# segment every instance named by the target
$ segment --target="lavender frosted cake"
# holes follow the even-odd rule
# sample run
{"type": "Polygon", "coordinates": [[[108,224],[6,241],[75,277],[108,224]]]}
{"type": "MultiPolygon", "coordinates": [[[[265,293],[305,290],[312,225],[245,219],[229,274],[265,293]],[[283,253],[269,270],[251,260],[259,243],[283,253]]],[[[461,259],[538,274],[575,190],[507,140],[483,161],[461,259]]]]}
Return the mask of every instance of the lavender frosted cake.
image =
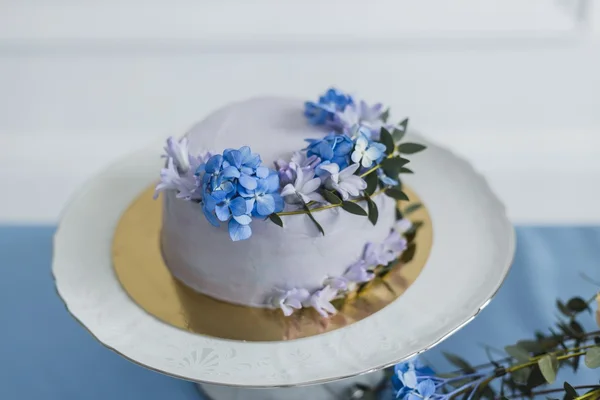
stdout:
{"type": "Polygon", "coordinates": [[[165,148],[167,160],[156,192],[164,192],[164,207],[161,246],[166,265],[176,278],[197,291],[221,300],[246,306],[280,308],[286,316],[303,307],[311,307],[325,317],[337,312],[330,302],[374,278],[375,267],[391,265],[406,248],[405,234],[413,229],[409,221],[397,217],[397,200],[406,200],[399,177],[401,173],[413,173],[405,165],[409,162],[401,155],[415,153],[424,149],[422,145],[402,142],[408,120],[395,124],[388,123],[388,112],[381,104],[369,105],[335,89],[330,89],[316,102],[274,97],[254,98],[225,106],[198,123],[181,140],[169,139],[165,148]]]}

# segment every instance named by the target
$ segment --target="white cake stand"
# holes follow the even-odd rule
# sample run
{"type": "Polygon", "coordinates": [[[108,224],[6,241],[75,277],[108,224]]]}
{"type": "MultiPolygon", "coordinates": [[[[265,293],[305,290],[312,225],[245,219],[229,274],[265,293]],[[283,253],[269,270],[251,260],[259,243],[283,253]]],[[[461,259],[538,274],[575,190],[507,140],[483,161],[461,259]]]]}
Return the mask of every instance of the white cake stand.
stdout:
{"type": "Polygon", "coordinates": [[[67,207],[55,236],[53,268],[57,289],[71,314],[100,342],[124,357],[144,367],[176,377],[200,383],[203,391],[216,400],[291,399],[329,400],[342,398],[350,386],[357,382],[373,385],[382,375],[364,375],[382,369],[431,348],[471,321],[496,293],[509,270],[515,247],[514,230],[505,215],[504,207],[491,191],[486,182],[466,161],[412,133],[408,139],[428,144],[428,150],[415,157],[411,166],[417,173],[405,180],[427,205],[433,223],[434,243],[428,262],[418,278],[400,298],[372,316],[344,328],[320,335],[290,341],[268,342],[248,342],[217,339],[187,332],[157,320],[135,304],[121,287],[111,266],[111,244],[113,233],[122,213],[140,192],[157,179],[161,165],[160,144],[134,154],[114,164],[88,182],[67,207]]]}

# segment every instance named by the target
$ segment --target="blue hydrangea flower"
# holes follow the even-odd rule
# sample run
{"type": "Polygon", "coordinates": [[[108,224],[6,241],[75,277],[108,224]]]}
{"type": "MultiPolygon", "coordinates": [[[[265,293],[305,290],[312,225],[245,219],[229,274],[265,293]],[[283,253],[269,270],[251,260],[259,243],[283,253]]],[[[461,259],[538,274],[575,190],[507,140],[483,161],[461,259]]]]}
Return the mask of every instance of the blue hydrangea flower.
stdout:
{"type": "Polygon", "coordinates": [[[213,155],[196,169],[196,175],[202,183],[202,211],[209,223],[219,227],[221,222],[228,222],[229,237],[234,241],[249,239],[252,233],[250,225],[252,221],[252,216],[265,217],[274,212],[283,211],[283,201],[278,192],[279,186],[279,178],[277,172],[261,165],[261,159],[257,154],[253,154],[248,146],[237,149],[226,149],[222,155],[213,155]]]}
{"type": "Polygon", "coordinates": [[[306,147],[308,157],[315,156],[319,157],[322,161],[328,161],[339,165],[340,169],[343,169],[349,165],[349,157],[354,145],[353,141],[346,135],[340,135],[333,132],[322,139],[305,139],[309,144],[307,148],[306,147]]]}
{"type": "Polygon", "coordinates": [[[386,146],[381,143],[370,141],[361,128],[355,142],[354,149],[351,156],[352,163],[361,163],[362,167],[369,168],[375,163],[379,162],[385,154],[386,146]]]}
{"type": "Polygon", "coordinates": [[[417,358],[397,364],[394,368],[394,374],[392,377],[392,382],[393,386],[396,391],[396,398],[413,400],[416,392],[418,398],[422,398],[426,396],[429,398],[435,393],[435,385],[431,378],[435,376],[434,371],[429,367],[425,365],[417,358]],[[428,382],[423,385],[422,382],[428,382]]]}
{"type": "Polygon", "coordinates": [[[349,104],[353,104],[353,100],[351,96],[331,87],[325,94],[320,97],[318,102],[306,102],[304,114],[312,125],[323,125],[333,121],[335,113],[344,111],[349,104]]]}

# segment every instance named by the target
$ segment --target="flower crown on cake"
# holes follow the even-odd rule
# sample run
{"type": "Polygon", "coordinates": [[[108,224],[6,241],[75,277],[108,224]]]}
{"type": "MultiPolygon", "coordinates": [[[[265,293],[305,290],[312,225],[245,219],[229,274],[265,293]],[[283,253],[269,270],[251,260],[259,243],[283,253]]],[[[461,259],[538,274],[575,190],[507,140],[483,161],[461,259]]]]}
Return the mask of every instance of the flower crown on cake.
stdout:
{"type": "MultiPolygon", "coordinates": [[[[227,222],[230,238],[235,241],[248,239],[252,235],[251,222],[255,219],[268,219],[283,228],[282,216],[307,214],[321,234],[326,234],[313,214],[331,208],[339,208],[353,214],[367,217],[374,226],[378,219],[378,209],[372,197],[383,194],[398,200],[409,200],[403,190],[399,175],[413,172],[405,166],[410,162],[401,154],[414,154],[427,148],[420,144],[406,142],[400,143],[407,130],[408,118],[397,124],[388,123],[389,112],[380,103],[370,106],[363,101],[355,101],[350,95],[331,88],[316,102],[305,102],[304,114],[310,124],[326,127],[329,132],[325,137],[306,139],[308,146],[294,154],[289,161],[277,160],[273,169],[262,165],[260,155],[253,153],[249,146],[224,150],[222,154],[189,155],[186,137],[179,141],[169,138],[165,147],[167,162],[156,190],[155,198],[161,191],[174,190],[178,198],[198,203],[206,219],[214,226],[227,222]],[[366,202],[366,211],[360,204],[366,202]]],[[[271,296],[266,301],[266,305],[280,308],[287,317],[296,309],[313,308],[324,318],[336,313],[335,300],[344,300],[350,292],[360,293],[367,284],[376,278],[382,279],[397,265],[397,261],[406,262],[411,260],[415,252],[414,238],[419,225],[408,220],[397,209],[397,222],[383,243],[366,243],[361,258],[347,268],[343,275],[327,277],[320,288],[310,291],[305,288],[274,288],[271,296]]],[[[421,204],[414,204],[405,209],[405,215],[419,208],[421,204]]]]}
{"type": "Polygon", "coordinates": [[[249,146],[224,150],[222,154],[207,153],[196,155],[189,154],[186,137],[179,141],[169,138],[165,147],[167,162],[160,175],[161,179],[156,188],[156,197],[160,191],[175,190],[178,198],[199,203],[206,219],[214,226],[227,222],[229,234],[233,241],[245,240],[252,236],[251,221],[256,218],[268,219],[283,228],[282,215],[307,214],[322,235],[326,233],[312,214],[322,210],[337,207],[354,214],[368,217],[374,225],[378,220],[378,210],[371,197],[382,194],[401,200],[409,200],[402,190],[399,175],[413,172],[405,166],[410,162],[400,154],[411,154],[424,150],[425,146],[414,143],[399,143],[406,132],[408,119],[396,124],[388,124],[389,111],[380,103],[370,106],[363,101],[356,101],[349,95],[331,88],[316,102],[305,102],[304,114],[310,123],[328,128],[330,132],[323,138],[306,139],[308,146],[292,155],[291,160],[277,160],[273,169],[262,165],[260,155],[253,153],[249,146]],[[356,203],[366,202],[367,210],[356,203]]]}

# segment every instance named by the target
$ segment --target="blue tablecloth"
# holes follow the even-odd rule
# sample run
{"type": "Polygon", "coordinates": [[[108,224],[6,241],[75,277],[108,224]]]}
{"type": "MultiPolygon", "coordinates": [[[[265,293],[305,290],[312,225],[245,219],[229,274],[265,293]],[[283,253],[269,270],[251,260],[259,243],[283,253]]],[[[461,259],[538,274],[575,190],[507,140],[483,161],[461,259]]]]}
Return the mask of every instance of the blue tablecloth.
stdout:
{"type": "MultiPolygon", "coordinates": [[[[193,384],[156,373],[135,365],[103,347],[72,319],[56,294],[50,272],[51,256],[51,243],[54,227],[7,227],[0,227],[0,318],[0,400],[72,400],[141,399],[198,400],[200,397],[193,384]]],[[[485,361],[486,357],[481,345],[486,344],[500,348],[507,344],[532,334],[535,329],[545,329],[555,321],[554,303],[557,295],[565,299],[574,295],[591,295],[599,288],[581,278],[582,271],[600,282],[600,228],[584,227],[522,227],[517,229],[518,237],[517,253],[513,268],[505,284],[494,300],[471,324],[425,355],[434,365],[443,368],[445,363],[440,354],[442,350],[458,353],[473,362],[485,361]]],[[[599,372],[588,370],[575,381],[596,382],[599,372]]],[[[585,328],[595,328],[591,316],[585,328]]]]}

